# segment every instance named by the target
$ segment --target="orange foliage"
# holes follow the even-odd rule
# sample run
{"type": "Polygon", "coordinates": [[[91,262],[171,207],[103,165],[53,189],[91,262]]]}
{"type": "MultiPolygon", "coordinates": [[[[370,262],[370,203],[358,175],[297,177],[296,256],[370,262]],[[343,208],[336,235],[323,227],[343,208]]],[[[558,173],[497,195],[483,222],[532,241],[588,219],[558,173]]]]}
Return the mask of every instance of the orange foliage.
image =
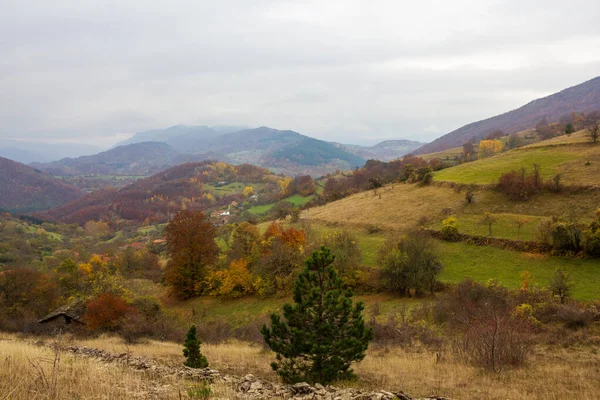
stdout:
{"type": "Polygon", "coordinates": [[[110,293],[105,293],[89,301],[86,306],[86,311],[84,315],[85,320],[89,329],[96,330],[96,329],[109,330],[114,330],[119,328],[124,318],[132,309],[123,299],[110,293]]]}
{"type": "Polygon", "coordinates": [[[218,289],[217,294],[228,297],[236,298],[247,294],[251,294],[254,290],[253,283],[254,279],[247,267],[248,263],[246,259],[241,259],[232,261],[229,268],[223,271],[216,272],[217,277],[220,281],[220,286],[218,289]]]}

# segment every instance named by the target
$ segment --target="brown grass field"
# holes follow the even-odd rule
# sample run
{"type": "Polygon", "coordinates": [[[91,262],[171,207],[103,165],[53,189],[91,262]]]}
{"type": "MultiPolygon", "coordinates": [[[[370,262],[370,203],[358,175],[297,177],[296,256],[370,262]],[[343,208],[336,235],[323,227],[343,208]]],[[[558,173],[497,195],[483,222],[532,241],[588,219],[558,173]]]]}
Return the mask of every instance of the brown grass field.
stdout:
{"type": "MultiPolygon", "coordinates": [[[[361,380],[349,383],[340,382],[336,386],[355,386],[368,389],[402,390],[416,396],[438,395],[458,399],[487,399],[492,400],[517,399],[597,399],[599,394],[600,358],[597,346],[537,349],[527,367],[495,373],[487,373],[455,361],[451,353],[442,353],[439,361],[435,353],[417,347],[410,349],[395,347],[370,349],[366,358],[354,368],[361,380]]],[[[143,399],[147,398],[170,399],[187,398],[187,390],[193,383],[176,381],[130,370],[125,367],[106,365],[94,360],[76,357],[62,353],[58,373],[52,374],[53,350],[36,346],[17,336],[5,336],[0,342],[0,394],[3,399],[143,399]],[[44,380],[41,370],[49,381],[48,385],[44,380]]],[[[233,342],[219,345],[202,344],[202,350],[209,360],[211,367],[225,373],[240,375],[249,373],[271,380],[278,379],[268,366],[274,356],[258,346],[233,342]]],[[[77,343],[118,353],[128,351],[133,355],[143,355],[171,365],[183,363],[180,344],[151,341],[147,343],[126,346],[116,337],[102,336],[96,339],[77,341],[77,343]]],[[[235,393],[223,383],[212,384],[213,399],[235,399],[235,393]]]]}
{"type": "Polygon", "coordinates": [[[482,215],[486,212],[519,215],[532,218],[571,215],[586,219],[592,218],[600,203],[600,191],[584,191],[576,193],[545,193],[534,196],[529,201],[521,202],[508,200],[505,195],[492,190],[487,190],[480,188],[476,190],[474,204],[466,204],[464,188],[460,193],[447,185],[394,184],[378,189],[376,194],[372,191],[362,192],[325,205],[308,209],[302,213],[302,218],[335,226],[348,226],[358,228],[364,228],[370,226],[379,226],[385,229],[404,229],[416,226],[420,218],[424,217],[431,221],[441,221],[448,213],[455,215],[460,219],[461,215],[482,215]]]}

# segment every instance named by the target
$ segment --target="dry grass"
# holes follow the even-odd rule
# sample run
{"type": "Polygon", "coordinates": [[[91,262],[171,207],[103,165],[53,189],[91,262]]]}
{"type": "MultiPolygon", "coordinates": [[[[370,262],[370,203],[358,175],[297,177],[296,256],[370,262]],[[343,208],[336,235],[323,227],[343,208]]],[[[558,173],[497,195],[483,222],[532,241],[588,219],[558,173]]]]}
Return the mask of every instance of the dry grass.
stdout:
{"type": "Polygon", "coordinates": [[[431,186],[421,186],[417,184],[395,184],[378,189],[376,195],[371,191],[359,193],[326,205],[309,209],[302,213],[302,218],[334,224],[362,226],[363,227],[375,224],[388,229],[397,229],[415,225],[421,215],[434,215],[439,213],[445,208],[462,208],[464,194],[456,193],[452,188],[431,186]]]}
{"type": "MultiPolygon", "coordinates": [[[[365,359],[354,368],[362,380],[347,384],[368,389],[383,389],[402,390],[414,395],[423,396],[435,394],[458,399],[482,398],[492,400],[499,399],[561,399],[565,398],[586,399],[598,398],[597,380],[600,375],[600,355],[595,347],[571,348],[543,348],[539,347],[527,367],[495,373],[487,373],[455,361],[450,353],[442,353],[439,361],[436,353],[418,349],[408,350],[400,348],[371,348],[365,359]]],[[[173,398],[181,388],[186,399],[186,384],[169,382],[167,387],[158,377],[150,377],[122,368],[104,365],[91,360],[64,355],[60,383],[60,398],[109,398],[113,399],[144,398],[150,393],[160,393],[159,398],[173,398]]],[[[51,356],[52,352],[14,339],[10,341],[0,341],[0,359],[3,363],[0,373],[0,393],[5,395],[16,389],[7,399],[49,398],[36,380],[36,373],[27,360],[51,356]]],[[[277,379],[268,366],[273,356],[259,347],[235,342],[221,345],[203,345],[202,350],[214,369],[239,375],[250,373],[271,380],[277,379]]],[[[181,344],[153,342],[133,345],[128,348],[132,355],[142,355],[173,364],[182,363],[181,344]]],[[[118,338],[103,336],[97,339],[77,342],[121,354],[125,346],[118,338]]],[[[212,385],[215,398],[233,398],[233,392],[224,385],[212,385]]]]}
{"type": "MultiPolygon", "coordinates": [[[[113,400],[148,399],[189,399],[187,391],[197,383],[190,382],[175,381],[146,372],[135,371],[126,367],[106,364],[99,361],[61,352],[57,368],[53,368],[55,353],[51,348],[38,346],[13,335],[3,335],[0,339],[0,400],[73,399],[109,399],[113,400]]],[[[216,383],[210,386],[215,399],[235,399],[234,391],[224,383],[216,383]]],[[[117,338],[108,341],[114,345],[113,350],[123,353],[123,345],[117,338]]]]}
{"type": "Polygon", "coordinates": [[[432,224],[439,222],[446,217],[442,210],[449,210],[460,219],[461,215],[479,216],[486,212],[511,215],[516,218],[522,216],[529,220],[537,220],[542,217],[569,215],[587,219],[592,218],[600,202],[600,191],[584,191],[577,193],[545,193],[534,196],[528,201],[511,201],[504,195],[493,190],[476,189],[474,203],[467,205],[465,201],[465,189],[459,193],[447,186],[423,186],[416,184],[394,184],[378,189],[378,194],[374,196],[372,191],[362,192],[322,206],[309,209],[302,213],[302,218],[334,226],[353,228],[364,228],[371,225],[377,225],[386,229],[402,229],[415,226],[421,217],[426,216],[432,224]]]}

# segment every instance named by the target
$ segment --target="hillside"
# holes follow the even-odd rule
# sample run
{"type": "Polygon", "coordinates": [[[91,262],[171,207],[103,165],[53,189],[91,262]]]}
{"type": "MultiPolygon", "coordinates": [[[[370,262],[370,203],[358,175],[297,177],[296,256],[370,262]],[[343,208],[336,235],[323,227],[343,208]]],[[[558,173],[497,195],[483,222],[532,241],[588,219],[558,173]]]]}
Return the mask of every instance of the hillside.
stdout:
{"type": "Polygon", "coordinates": [[[600,109],[600,76],[588,81],[543,98],[537,99],[517,109],[483,120],[468,124],[439,138],[415,151],[415,154],[433,153],[460,146],[473,138],[480,139],[495,130],[502,130],[508,134],[515,133],[533,127],[544,117],[551,121],[557,121],[561,116],[574,112],[588,112],[600,109]]]}
{"type": "Polygon", "coordinates": [[[79,198],[84,194],[80,190],[34,168],[5,158],[0,157],[0,208],[13,212],[31,212],[44,210],[59,206],[79,198]]]}
{"type": "Polygon", "coordinates": [[[264,190],[266,196],[277,192],[277,181],[281,178],[262,168],[246,164],[235,166],[219,162],[206,161],[197,163],[185,163],[158,173],[150,177],[141,179],[123,188],[116,190],[112,188],[96,191],[66,205],[38,214],[41,218],[69,223],[78,223],[83,224],[87,221],[107,219],[112,220],[133,220],[139,222],[146,220],[158,223],[168,221],[175,213],[183,208],[204,210],[227,205],[233,201],[242,202],[245,197],[241,191],[247,186],[253,186],[254,192],[259,193],[264,190]],[[265,182],[270,184],[270,189],[265,189],[265,182]],[[236,182],[235,188],[227,188],[236,182]]]}
{"type": "Polygon", "coordinates": [[[350,152],[364,159],[374,159],[384,161],[389,161],[397,159],[412,152],[424,144],[420,142],[400,139],[401,140],[387,140],[372,146],[364,146],[349,144],[334,143],[335,146],[344,148],[350,152]]]}
{"type": "MultiPolygon", "coordinates": [[[[137,133],[131,138],[121,144],[128,144],[146,141],[166,143],[181,154],[188,154],[186,161],[199,161],[195,154],[207,154],[209,158],[239,164],[248,163],[271,169],[289,175],[309,174],[315,176],[321,175],[340,169],[350,169],[364,165],[365,158],[350,151],[344,147],[337,147],[328,142],[315,139],[290,130],[280,130],[264,127],[231,131],[234,127],[185,126],[179,125],[170,128],[137,133]]],[[[154,164],[160,164],[162,160],[157,160],[154,164]]],[[[185,156],[179,156],[180,160],[185,156]]]]}
{"type": "Polygon", "coordinates": [[[30,164],[34,167],[59,176],[88,175],[123,175],[148,176],[173,166],[188,162],[197,162],[209,159],[219,160],[223,158],[213,154],[185,154],[178,151],[166,143],[154,142],[143,142],[120,146],[95,155],[72,158],[67,158],[49,163],[36,163],[30,164]]]}
{"type": "Polygon", "coordinates": [[[559,174],[563,185],[574,185],[599,186],[600,164],[600,146],[591,143],[587,135],[587,131],[583,130],[572,134],[569,138],[565,135],[542,141],[496,155],[496,156],[458,165],[435,173],[435,180],[463,183],[487,184],[496,182],[501,174],[513,170],[519,171],[524,167],[530,170],[536,163],[540,168],[540,172],[543,179],[548,180],[559,174]]]}

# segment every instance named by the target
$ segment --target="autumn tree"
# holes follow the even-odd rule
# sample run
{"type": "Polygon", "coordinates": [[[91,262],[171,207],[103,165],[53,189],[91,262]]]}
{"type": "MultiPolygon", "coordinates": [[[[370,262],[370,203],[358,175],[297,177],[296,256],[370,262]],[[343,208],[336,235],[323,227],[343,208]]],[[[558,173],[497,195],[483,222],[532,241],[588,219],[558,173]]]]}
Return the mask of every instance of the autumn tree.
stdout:
{"type": "Polygon", "coordinates": [[[229,251],[229,255],[230,259],[237,259],[248,258],[252,256],[254,248],[258,243],[260,238],[260,234],[257,227],[247,222],[243,222],[236,226],[232,234],[231,245],[229,251]]]}
{"type": "Polygon", "coordinates": [[[215,241],[215,229],[202,212],[193,212],[189,210],[184,210],[177,213],[173,219],[166,227],[166,234],[167,246],[170,257],[165,274],[165,281],[171,288],[171,292],[180,298],[187,299],[199,294],[202,289],[201,285],[208,268],[217,261],[219,249],[215,241]]]}
{"type": "Polygon", "coordinates": [[[475,153],[475,146],[471,142],[467,142],[462,145],[463,150],[463,157],[465,160],[469,160],[475,153]]]}
{"type": "Polygon", "coordinates": [[[479,220],[479,224],[486,225],[488,226],[488,236],[492,236],[492,226],[497,220],[497,218],[492,214],[488,212],[486,212],[483,217],[479,220]]]}
{"type": "Polygon", "coordinates": [[[562,305],[566,300],[571,294],[573,283],[570,275],[559,268],[557,268],[549,284],[549,288],[553,295],[558,296],[562,305]]]}
{"type": "Polygon", "coordinates": [[[270,294],[274,292],[284,292],[289,289],[292,275],[297,271],[301,264],[306,242],[306,236],[304,231],[291,227],[285,230],[280,224],[275,222],[270,225],[265,232],[261,244],[261,257],[255,268],[256,274],[260,276],[263,282],[263,287],[260,289],[266,294],[270,294]]]}
{"type": "Polygon", "coordinates": [[[381,269],[382,283],[386,289],[399,295],[406,295],[411,296],[411,289],[417,296],[426,290],[433,294],[437,278],[443,267],[439,259],[435,245],[431,238],[422,232],[412,231],[400,237],[391,237],[381,247],[378,254],[378,263],[381,269]]]}
{"type": "Polygon", "coordinates": [[[278,314],[272,314],[270,327],[264,325],[261,331],[266,343],[276,354],[276,361],[270,365],[286,383],[303,382],[328,384],[336,380],[353,377],[350,367],[353,362],[362,360],[373,336],[373,330],[365,326],[362,314],[364,307],[362,303],[352,304],[352,291],[343,288],[342,280],[332,266],[335,257],[323,246],[319,251],[315,251],[307,261],[304,269],[299,275],[294,286],[294,304],[284,304],[283,311],[284,322],[278,314]]]}
{"type": "Polygon", "coordinates": [[[302,176],[299,176],[295,178],[296,187],[296,191],[302,196],[307,196],[311,195],[315,193],[315,185],[313,180],[310,175],[306,175],[302,176]]]}
{"type": "Polygon", "coordinates": [[[354,275],[355,271],[359,268],[362,260],[362,253],[358,245],[358,240],[346,230],[338,231],[323,237],[323,244],[330,249],[335,258],[333,265],[347,284],[355,279],[354,275]]]}
{"type": "Polygon", "coordinates": [[[254,188],[253,190],[252,186],[247,186],[243,189],[242,194],[247,197],[254,195],[254,188]]]}
{"type": "Polygon", "coordinates": [[[503,150],[504,146],[503,142],[499,140],[483,140],[479,143],[478,156],[480,159],[492,156],[499,153],[503,150]]]}

